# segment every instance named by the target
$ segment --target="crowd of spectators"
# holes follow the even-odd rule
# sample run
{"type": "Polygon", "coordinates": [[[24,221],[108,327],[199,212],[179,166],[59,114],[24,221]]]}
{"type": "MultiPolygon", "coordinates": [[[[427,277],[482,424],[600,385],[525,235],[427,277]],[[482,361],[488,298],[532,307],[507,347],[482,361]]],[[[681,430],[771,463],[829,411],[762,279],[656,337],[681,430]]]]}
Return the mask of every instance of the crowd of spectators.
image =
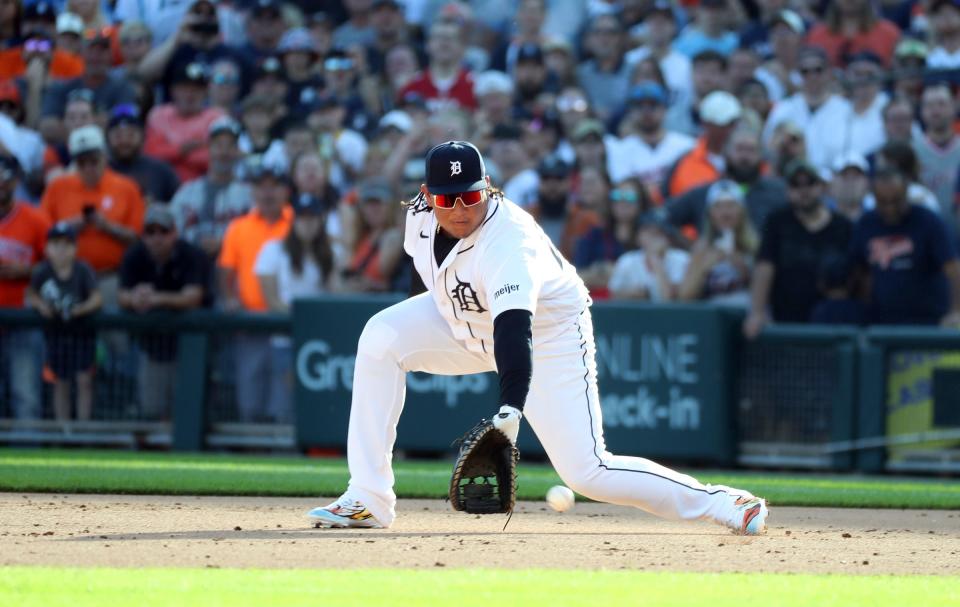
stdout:
{"type": "MultiPolygon", "coordinates": [[[[559,250],[576,265],[595,299],[711,301],[745,310],[744,333],[752,338],[769,322],[946,323],[960,322],[960,265],[957,261],[960,191],[960,0],[308,0],[4,0],[0,13],[0,306],[31,306],[64,325],[60,339],[48,331],[45,362],[29,354],[39,339],[28,331],[0,330],[0,348],[16,416],[36,417],[38,365],[52,369],[62,398],[77,381],[78,416],[89,416],[90,334],[80,319],[98,309],[143,312],[214,306],[227,311],[288,313],[293,299],[331,292],[404,292],[410,283],[411,265],[402,251],[402,199],[415,196],[424,177],[423,156],[432,145],[452,139],[472,140],[484,153],[493,183],[536,217],[559,250]],[[82,352],[81,360],[56,360],[66,344],[82,352]]],[[[239,418],[288,420],[290,343],[275,337],[236,339],[239,418]]],[[[174,370],[175,344],[162,340],[139,345],[142,408],[163,417],[174,370]]]]}

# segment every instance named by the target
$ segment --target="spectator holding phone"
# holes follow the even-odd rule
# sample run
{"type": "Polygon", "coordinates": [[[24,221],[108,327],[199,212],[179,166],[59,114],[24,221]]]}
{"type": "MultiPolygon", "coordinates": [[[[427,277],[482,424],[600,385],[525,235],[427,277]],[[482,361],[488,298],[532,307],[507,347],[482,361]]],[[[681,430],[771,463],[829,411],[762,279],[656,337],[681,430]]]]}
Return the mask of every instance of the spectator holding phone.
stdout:
{"type": "Polygon", "coordinates": [[[70,392],[72,381],[76,381],[77,420],[86,421],[91,420],[93,401],[93,370],[95,359],[95,332],[86,318],[101,307],[102,299],[91,267],[77,258],[77,234],[71,223],[59,222],[48,231],[45,249],[46,260],[34,269],[26,295],[28,303],[50,322],[45,334],[47,357],[46,363],[55,376],[53,396],[54,411],[57,421],[66,422],[70,419],[70,392]]]}
{"type": "Polygon", "coordinates": [[[679,290],[679,300],[704,300],[748,309],[750,303],[749,286],[753,258],[759,245],[759,239],[745,209],[745,199],[741,186],[732,180],[724,179],[711,184],[707,194],[706,222],[700,238],[693,249],[690,263],[679,290]]]}
{"type": "Polygon", "coordinates": [[[125,249],[136,240],[143,226],[144,203],[137,183],[107,168],[106,147],[103,133],[98,126],[89,125],[75,130],[70,136],[68,149],[77,171],[57,177],[49,183],[41,201],[41,206],[53,222],[64,222],[76,232],[77,257],[87,263],[98,273],[108,308],[115,304],[116,276],[125,249]]]}

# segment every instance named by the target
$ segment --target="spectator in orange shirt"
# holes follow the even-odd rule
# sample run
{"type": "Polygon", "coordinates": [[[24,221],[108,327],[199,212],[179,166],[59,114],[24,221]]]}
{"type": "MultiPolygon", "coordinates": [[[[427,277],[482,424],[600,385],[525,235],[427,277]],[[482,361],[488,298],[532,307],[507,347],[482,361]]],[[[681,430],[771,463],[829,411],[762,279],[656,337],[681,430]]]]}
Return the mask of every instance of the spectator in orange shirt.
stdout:
{"type": "MultiPolygon", "coordinates": [[[[20,168],[15,157],[0,154],[0,308],[23,308],[25,291],[34,266],[42,259],[49,223],[44,214],[27,203],[17,201],[15,196],[20,168]]],[[[12,417],[19,419],[38,419],[41,413],[40,393],[41,335],[37,330],[0,329],[0,383],[5,383],[9,388],[12,417]]]]}
{"type": "MultiPolygon", "coordinates": [[[[290,193],[286,173],[274,165],[264,165],[261,159],[256,159],[247,169],[252,185],[254,208],[245,215],[231,221],[225,233],[219,259],[221,300],[226,310],[242,309],[249,312],[266,312],[268,307],[254,269],[259,252],[267,241],[285,238],[290,229],[294,213],[288,202],[290,193]]],[[[290,366],[289,361],[276,360],[268,335],[237,335],[234,342],[237,370],[237,402],[240,420],[246,422],[288,420],[290,406],[284,373],[290,366]]]]}
{"type": "Polygon", "coordinates": [[[704,131],[691,151],[679,159],[667,176],[665,183],[665,197],[675,197],[698,186],[718,179],[725,169],[723,152],[732,133],[741,115],[741,106],[736,97],[724,91],[714,91],[705,97],[699,107],[700,116],[704,131]]]}
{"type": "Polygon", "coordinates": [[[169,163],[173,166],[182,183],[197,178],[206,173],[209,161],[207,134],[211,124],[224,115],[224,110],[207,106],[209,78],[207,69],[202,63],[190,63],[179,70],[174,76],[171,87],[172,102],[155,107],[148,115],[144,153],[169,163]]]}
{"type": "Polygon", "coordinates": [[[91,266],[98,273],[105,308],[116,308],[116,274],[126,248],[136,240],[141,231],[145,209],[139,186],[133,181],[107,168],[106,146],[103,133],[99,126],[89,125],[77,129],[70,135],[68,148],[77,172],[63,175],[52,180],[44,193],[41,206],[53,222],[67,222],[77,233],[77,257],[91,266]]]}
{"type": "Polygon", "coordinates": [[[832,65],[845,68],[849,57],[859,52],[870,51],[882,59],[885,67],[889,67],[901,33],[898,27],[888,20],[881,18],[871,0],[835,0],[828,5],[824,21],[812,27],[807,37],[807,45],[821,47],[827,54],[832,65]]]}
{"type": "Polygon", "coordinates": [[[32,59],[42,57],[45,63],[43,73],[53,78],[69,78],[78,76],[83,71],[83,61],[79,56],[55,45],[54,41],[57,31],[58,18],[55,9],[51,3],[42,0],[24,8],[20,30],[22,39],[18,36],[15,43],[23,45],[6,49],[0,52],[0,78],[16,78],[24,75],[32,59]]]}

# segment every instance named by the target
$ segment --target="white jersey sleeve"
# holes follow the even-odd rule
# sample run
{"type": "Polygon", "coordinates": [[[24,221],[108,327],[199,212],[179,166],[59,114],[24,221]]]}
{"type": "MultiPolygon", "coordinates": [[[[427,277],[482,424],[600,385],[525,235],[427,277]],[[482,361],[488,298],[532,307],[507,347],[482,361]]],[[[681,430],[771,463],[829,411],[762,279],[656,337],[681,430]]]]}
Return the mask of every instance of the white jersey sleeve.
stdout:
{"type": "Polygon", "coordinates": [[[542,282],[536,271],[537,251],[532,243],[510,238],[511,234],[505,234],[493,239],[493,245],[485,248],[487,254],[498,258],[486,260],[490,262],[490,271],[484,278],[483,283],[486,289],[486,297],[489,304],[491,317],[495,319],[501,313],[510,309],[518,309],[527,310],[532,314],[536,312],[542,282]]]}

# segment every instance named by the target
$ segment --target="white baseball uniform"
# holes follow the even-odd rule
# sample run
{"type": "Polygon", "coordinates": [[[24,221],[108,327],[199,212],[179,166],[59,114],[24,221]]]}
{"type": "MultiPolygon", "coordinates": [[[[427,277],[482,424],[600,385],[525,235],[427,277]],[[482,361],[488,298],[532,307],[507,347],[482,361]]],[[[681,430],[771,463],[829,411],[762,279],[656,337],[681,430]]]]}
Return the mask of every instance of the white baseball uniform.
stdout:
{"type": "Polygon", "coordinates": [[[363,503],[384,527],[396,519],[392,452],[405,395],[405,374],[414,370],[447,376],[496,371],[493,344],[494,318],[505,310],[517,308],[533,312],[533,373],[524,413],[561,478],[573,490],[594,500],[636,507],[670,519],[709,519],[724,522],[735,518],[731,496],[750,495],[718,486],[710,486],[645,459],[611,455],[604,446],[589,295],[573,266],[560,255],[531,216],[499,193],[490,197],[485,220],[475,232],[458,242],[439,266],[435,261],[434,240],[439,229],[434,212],[422,199],[407,211],[404,246],[428,291],[380,311],[368,321],[358,343],[348,440],[348,456],[351,479],[347,495],[363,503]]]}

